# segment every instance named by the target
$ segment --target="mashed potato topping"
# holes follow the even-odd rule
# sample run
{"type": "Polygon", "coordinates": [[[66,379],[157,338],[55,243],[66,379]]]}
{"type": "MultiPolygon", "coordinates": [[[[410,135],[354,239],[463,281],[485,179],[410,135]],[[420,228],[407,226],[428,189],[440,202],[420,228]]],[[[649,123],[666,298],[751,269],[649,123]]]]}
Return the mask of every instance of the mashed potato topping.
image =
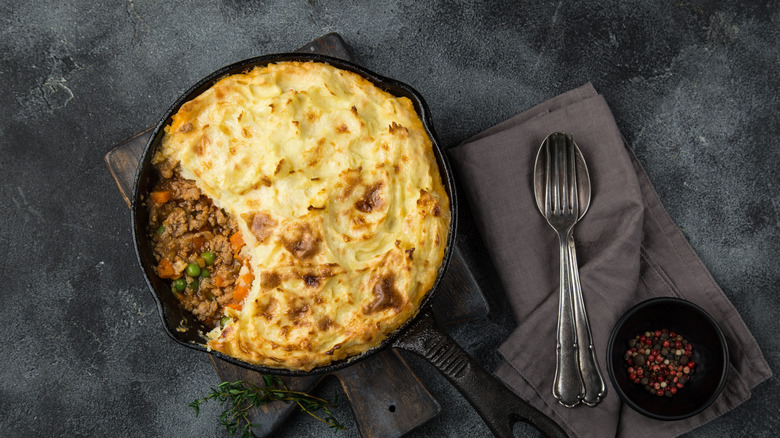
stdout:
{"type": "Polygon", "coordinates": [[[209,333],[209,348],[246,361],[267,366],[307,370],[363,352],[377,345],[418,310],[421,301],[435,281],[444,254],[450,220],[450,209],[430,140],[410,100],[390,95],[357,74],[315,62],[280,62],[223,78],[202,94],[183,105],[174,117],[153,160],[163,174],[173,169],[185,179],[194,181],[199,189],[237,222],[242,243],[236,256],[245,261],[251,283],[248,294],[240,305],[224,308],[231,321],[209,333]]]}

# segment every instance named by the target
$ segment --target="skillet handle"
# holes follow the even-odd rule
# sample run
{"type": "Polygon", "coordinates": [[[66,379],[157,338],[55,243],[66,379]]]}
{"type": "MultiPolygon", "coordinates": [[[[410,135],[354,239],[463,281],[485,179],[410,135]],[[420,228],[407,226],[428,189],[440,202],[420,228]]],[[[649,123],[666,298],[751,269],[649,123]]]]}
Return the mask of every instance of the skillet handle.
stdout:
{"type": "Polygon", "coordinates": [[[394,341],[393,346],[410,351],[424,358],[436,367],[470,403],[496,437],[503,438],[513,438],[512,424],[523,420],[533,425],[547,436],[552,438],[567,437],[566,433],[558,424],[515,394],[496,378],[486,371],[441,329],[435,321],[430,310],[426,310],[399,338],[394,341]]]}

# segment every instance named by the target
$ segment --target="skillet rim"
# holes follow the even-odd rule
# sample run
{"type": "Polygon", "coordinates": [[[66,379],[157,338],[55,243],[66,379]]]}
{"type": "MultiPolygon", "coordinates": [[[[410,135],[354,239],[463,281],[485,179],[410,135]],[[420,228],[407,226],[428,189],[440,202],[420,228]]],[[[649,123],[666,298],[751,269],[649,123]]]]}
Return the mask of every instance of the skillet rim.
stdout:
{"type": "MultiPolygon", "coordinates": [[[[429,107],[420,93],[407,84],[378,74],[354,63],[325,55],[310,53],[276,53],[245,59],[220,68],[197,82],[177,98],[155,126],[142,154],[135,173],[131,207],[131,222],[135,254],[147,285],[154,299],[166,333],[176,342],[189,348],[208,353],[237,366],[262,373],[290,376],[303,376],[333,372],[353,364],[389,347],[399,338],[403,336],[414,323],[430,311],[432,300],[448,267],[454,248],[457,231],[457,194],[451,168],[433,127],[429,107]],[[406,97],[410,99],[431,141],[442,181],[449,198],[450,220],[445,252],[434,283],[420,303],[416,313],[405,321],[376,346],[363,352],[329,364],[316,367],[308,371],[297,369],[263,366],[241,360],[210,349],[204,344],[185,339],[177,327],[190,318],[197,327],[188,327],[186,332],[198,328],[198,336],[203,339],[205,326],[179,307],[174,309],[167,306],[161,295],[166,289],[159,291],[153,279],[154,273],[149,263],[144,262],[144,244],[141,240],[146,240],[145,219],[144,194],[143,188],[151,184],[155,177],[150,158],[162,139],[164,129],[181,106],[201,93],[226,76],[248,70],[255,67],[284,61],[319,62],[358,74],[379,88],[397,97],[406,97]],[[180,317],[181,321],[173,322],[174,316],[180,317]]],[[[157,277],[158,284],[163,281],[157,277]]]]}

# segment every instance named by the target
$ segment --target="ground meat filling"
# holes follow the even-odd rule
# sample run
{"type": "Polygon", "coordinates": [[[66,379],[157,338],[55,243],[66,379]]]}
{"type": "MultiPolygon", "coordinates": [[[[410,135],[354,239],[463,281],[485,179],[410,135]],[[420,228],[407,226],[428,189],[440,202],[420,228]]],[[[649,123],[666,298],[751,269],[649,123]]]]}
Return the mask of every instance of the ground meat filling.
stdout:
{"type": "Polygon", "coordinates": [[[176,173],[166,173],[150,194],[149,201],[149,226],[158,277],[171,280],[171,290],[185,308],[206,324],[213,327],[219,324],[224,315],[223,308],[235,304],[234,292],[243,262],[235,253],[230,238],[236,235],[238,230],[236,221],[214,205],[211,199],[201,193],[192,181],[183,179],[176,173]]]}

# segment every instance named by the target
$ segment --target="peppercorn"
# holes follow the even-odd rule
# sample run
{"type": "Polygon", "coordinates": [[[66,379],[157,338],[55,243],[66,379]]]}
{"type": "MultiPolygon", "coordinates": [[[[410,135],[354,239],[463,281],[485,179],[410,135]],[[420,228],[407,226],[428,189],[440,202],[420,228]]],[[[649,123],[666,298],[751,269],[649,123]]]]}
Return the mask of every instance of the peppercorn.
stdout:
{"type": "Polygon", "coordinates": [[[638,335],[628,341],[628,348],[623,355],[627,365],[626,372],[630,381],[642,385],[645,390],[658,396],[672,397],[683,387],[693,373],[696,363],[691,359],[693,352],[693,346],[680,334],[664,328],[659,330],[648,331],[638,335]]]}

